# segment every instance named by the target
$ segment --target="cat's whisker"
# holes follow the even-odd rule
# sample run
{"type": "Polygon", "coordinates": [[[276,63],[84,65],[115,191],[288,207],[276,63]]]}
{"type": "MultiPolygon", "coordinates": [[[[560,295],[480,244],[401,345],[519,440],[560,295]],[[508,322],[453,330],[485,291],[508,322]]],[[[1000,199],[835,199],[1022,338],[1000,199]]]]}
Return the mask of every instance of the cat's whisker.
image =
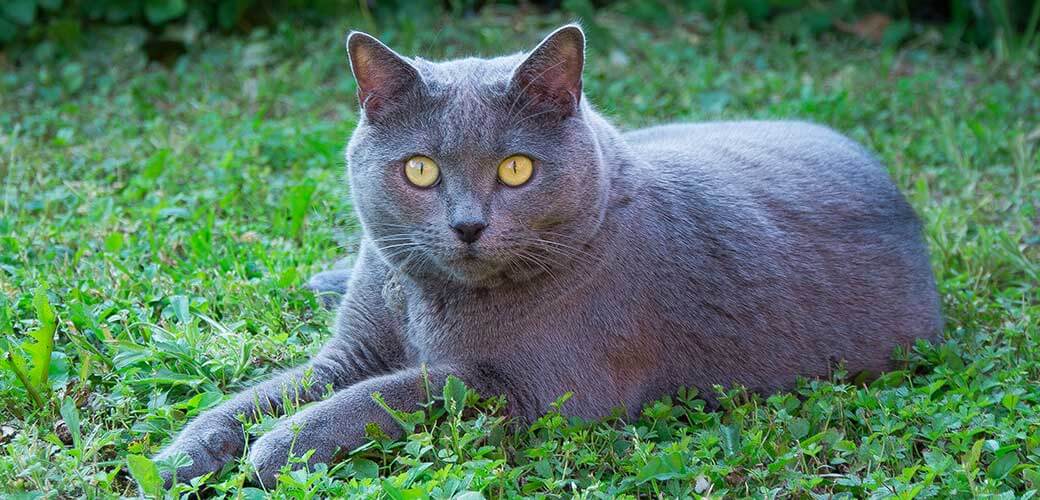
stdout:
{"type": "Polygon", "coordinates": [[[517,252],[519,253],[514,254],[517,259],[529,270],[539,269],[539,273],[544,271],[541,267],[532,262],[532,259],[524,254],[517,252]]]}
{"type": "Polygon", "coordinates": [[[568,251],[562,248],[547,245],[544,243],[557,243],[546,240],[528,239],[527,241],[529,249],[544,252],[545,263],[550,266],[560,268],[567,262],[571,261],[580,265],[569,268],[569,272],[577,273],[586,277],[592,277],[596,274],[590,270],[601,263],[602,259],[589,253],[571,248],[577,252],[568,251]]]}
{"type": "Polygon", "coordinates": [[[541,245],[549,245],[567,251],[571,252],[576,256],[580,256],[588,259],[589,262],[598,262],[603,261],[601,257],[593,254],[581,249],[564,243],[546,239],[540,238],[534,241],[535,243],[541,245]]]}
{"type": "Polygon", "coordinates": [[[572,254],[563,252],[562,250],[550,247],[538,246],[532,246],[531,249],[536,250],[542,254],[547,258],[552,258],[554,267],[559,267],[563,264],[569,261],[573,261],[585,265],[591,265],[592,263],[572,254]]]}
{"type": "Polygon", "coordinates": [[[413,241],[413,238],[409,235],[393,235],[395,236],[390,236],[373,240],[377,247],[381,247],[382,244],[387,243],[404,242],[413,241]]]}
{"type": "MultiPolygon", "coordinates": [[[[415,252],[419,250],[422,250],[422,246],[418,244],[413,243],[409,244],[396,245],[393,247],[397,247],[394,251],[384,255],[383,258],[388,261],[397,257],[397,256],[411,252],[415,252]]],[[[424,252],[418,252],[421,254],[424,252]]]]}
{"type": "Polygon", "coordinates": [[[403,247],[418,246],[418,244],[410,241],[408,242],[392,244],[380,247],[379,249],[384,251],[389,250],[395,248],[403,247]]]}
{"type": "Polygon", "coordinates": [[[539,237],[540,240],[559,246],[564,246],[573,251],[582,253],[596,260],[602,260],[602,256],[591,253],[584,249],[589,248],[585,240],[580,240],[571,236],[558,233],[548,232],[542,232],[541,234],[549,236],[553,236],[564,241],[558,241],[555,239],[543,238],[539,237]]]}
{"type": "Polygon", "coordinates": [[[539,230],[537,234],[543,235],[552,236],[565,241],[584,246],[586,245],[586,241],[578,238],[570,234],[563,233],[546,230],[539,230]]]}
{"type": "Polygon", "coordinates": [[[560,242],[539,238],[529,238],[522,241],[524,244],[564,259],[570,259],[587,266],[593,266],[602,262],[601,257],[572,246],[560,242]]]}
{"type": "MultiPolygon", "coordinates": [[[[591,263],[586,263],[576,260],[580,265],[568,267],[566,271],[572,275],[579,275],[586,278],[590,278],[596,275],[590,270],[593,264],[591,263]]],[[[571,257],[549,252],[543,257],[547,264],[558,269],[563,269],[561,262],[566,262],[568,258],[573,258],[571,257]]]]}
{"type": "Polygon", "coordinates": [[[552,271],[550,267],[537,258],[537,255],[527,253],[529,252],[520,251],[515,254],[522,259],[532,263],[542,269],[544,273],[548,275],[556,284],[559,289],[563,289],[565,288],[562,282],[552,271]]]}
{"type": "Polygon", "coordinates": [[[415,255],[419,258],[415,261],[409,260],[407,264],[411,265],[418,270],[421,270],[420,266],[422,265],[431,266],[435,264],[433,260],[430,256],[428,252],[420,251],[413,251],[411,255],[415,255]]]}
{"type": "Polygon", "coordinates": [[[381,236],[377,238],[373,238],[372,241],[377,242],[390,239],[401,238],[412,238],[414,232],[397,232],[381,236]]]}
{"type": "Polygon", "coordinates": [[[535,262],[536,262],[545,269],[546,274],[548,274],[551,278],[555,282],[558,289],[566,289],[564,283],[552,270],[551,266],[539,259],[535,258],[535,262]]]}
{"type": "Polygon", "coordinates": [[[508,258],[504,261],[509,268],[510,274],[515,274],[514,279],[519,278],[523,270],[516,263],[514,258],[508,258]]]}
{"type": "Polygon", "coordinates": [[[367,227],[385,227],[402,228],[411,229],[415,226],[404,224],[385,223],[379,222],[371,222],[366,224],[367,227]]]}

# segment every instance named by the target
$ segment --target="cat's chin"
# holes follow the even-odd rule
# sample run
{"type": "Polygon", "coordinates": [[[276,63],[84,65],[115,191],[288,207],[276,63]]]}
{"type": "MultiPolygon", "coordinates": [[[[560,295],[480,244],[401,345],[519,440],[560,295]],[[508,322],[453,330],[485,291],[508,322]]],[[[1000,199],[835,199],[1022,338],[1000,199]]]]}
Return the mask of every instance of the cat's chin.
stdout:
{"type": "Polygon", "coordinates": [[[428,259],[424,270],[416,269],[415,277],[425,280],[447,280],[466,287],[477,288],[491,288],[528,281],[534,276],[540,274],[542,267],[526,267],[521,265],[524,261],[518,259],[507,249],[480,249],[466,248],[435,254],[432,259],[428,259]]]}
{"type": "Polygon", "coordinates": [[[507,281],[500,269],[491,262],[469,255],[465,255],[446,262],[444,267],[454,280],[464,285],[473,287],[488,288],[500,285],[507,281]]]}
{"type": "Polygon", "coordinates": [[[471,253],[441,261],[438,267],[454,281],[464,286],[475,288],[494,288],[499,286],[515,284],[527,281],[540,274],[541,268],[525,268],[516,264],[510,265],[508,260],[503,262],[490,255],[476,255],[471,253]]]}

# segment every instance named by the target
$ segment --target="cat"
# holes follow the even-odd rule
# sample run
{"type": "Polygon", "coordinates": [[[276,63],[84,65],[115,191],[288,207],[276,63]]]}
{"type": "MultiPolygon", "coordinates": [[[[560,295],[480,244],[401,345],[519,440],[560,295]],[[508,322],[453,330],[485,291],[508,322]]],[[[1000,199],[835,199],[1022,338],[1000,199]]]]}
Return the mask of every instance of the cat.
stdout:
{"type": "Polygon", "coordinates": [[[578,25],[557,28],[528,54],[438,62],[403,57],[369,35],[353,31],[346,42],[362,114],[346,150],[350,187],[363,235],[352,269],[316,277],[312,287],[342,293],[332,339],[308,363],[244,391],[192,421],[158,457],[184,453],[193,461],[175,474],[182,481],[216,470],[243,455],[246,442],[237,415],[280,414],[284,399],[308,403],[333,394],[291,416],[250,444],[248,455],[260,484],[270,486],[289,457],[313,450],[308,463],[326,462],[365,443],[365,425],[373,422],[392,437],[403,431],[371,396],[377,391],[391,407],[408,411],[425,401],[427,389],[454,375],[484,396],[505,395],[509,412],[519,423],[535,419],[563,394],[572,393],[562,412],[595,420],[617,409],[635,417],[645,404],[689,386],[714,405],[713,386],[741,386],[764,393],[792,388],[798,377],[826,377],[841,363],[848,372],[880,372],[893,368],[893,349],[939,338],[943,327],[938,297],[919,220],[881,164],[859,144],[827,128],[803,122],[755,121],[665,125],[622,133],[595,111],[581,91],[586,37],[578,25]]]}

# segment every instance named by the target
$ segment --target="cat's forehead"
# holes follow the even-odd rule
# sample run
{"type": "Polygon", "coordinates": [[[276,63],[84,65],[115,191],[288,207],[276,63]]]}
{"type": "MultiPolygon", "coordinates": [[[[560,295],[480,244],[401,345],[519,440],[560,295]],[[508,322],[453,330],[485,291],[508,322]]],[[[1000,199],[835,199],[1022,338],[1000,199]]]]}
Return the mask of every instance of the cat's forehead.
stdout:
{"type": "Polygon", "coordinates": [[[502,127],[501,116],[508,106],[507,95],[514,68],[522,59],[519,55],[486,59],[473,57],[442,62],[435,62],[415,59],[413,63],[419,71],[423,81],[423,104],[430,113],[423,116],[423,129],[428,136],[437,136],[439,144],[470,148],[497,140],[502,127]]]}
{"type": "Polygon", "coordinates": [[[429,90],[447,92],[501,93],[506,89],[516,66],[522,61],[523,53],[492,58],[471,57],[441,62],[430,61],[419,58],[413,60],[422,77],[424,83],[429,90]]]}
{"type": "Polygon", "coordinates": [[[510,92],[514,70],[524,60],[525,54],[519,53],[513,55],[486,59],[473,57],[440,62],[414,58],[408,60],[420,72],[422,90],[413,96],[391,129],[378,128],[376,138],[395,149],[422,151],[437,155],[439,159],[455,159],[501,148],[518,149],[517,142],[530,135],[529,131],[513,127],[509,117],[530,113],[510,92]]]}

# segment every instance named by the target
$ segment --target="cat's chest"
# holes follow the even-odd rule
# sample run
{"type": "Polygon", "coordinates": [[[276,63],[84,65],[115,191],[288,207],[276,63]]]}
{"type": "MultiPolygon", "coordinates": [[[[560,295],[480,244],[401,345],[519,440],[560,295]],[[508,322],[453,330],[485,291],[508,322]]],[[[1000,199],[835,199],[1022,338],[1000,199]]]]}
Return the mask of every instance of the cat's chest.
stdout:
{"type": "Polygon", "coordinates": [[[492,356],[499,350],[505,348],[505,344],[499,340],[507,328],[513,337],[522,337],[528,335],[527,330],[539,327],[526,317],[523,310],[515,307],[509,307],[509,303],[528,302],[526,295],[518,293],[513,297],[503,297],[501,293],[493,294],[478,291],[465,293],[436,293],[424,292],[416,288],[405,286],[401,292],[401,304],[405,319],[404,329],[405,337],[418,353],[422,362],[432,363],[441,360],[492,356]]]}
{"type": "Polygon", "coordinates": [[[566,291],[541,289],[536,287],[462,293],[429,293],[405,284],[401,293],[405,321],[403,332],[422,362],[432,364],[442,361],[482,360],[535,356],[550,352],[561,358],[595,356],[598,349],[610,350],[612,342],[609,337],[624,337],[637,331],[637,324],[626,310],[623,294],[607,294],[582,286],[566,291]]]}

